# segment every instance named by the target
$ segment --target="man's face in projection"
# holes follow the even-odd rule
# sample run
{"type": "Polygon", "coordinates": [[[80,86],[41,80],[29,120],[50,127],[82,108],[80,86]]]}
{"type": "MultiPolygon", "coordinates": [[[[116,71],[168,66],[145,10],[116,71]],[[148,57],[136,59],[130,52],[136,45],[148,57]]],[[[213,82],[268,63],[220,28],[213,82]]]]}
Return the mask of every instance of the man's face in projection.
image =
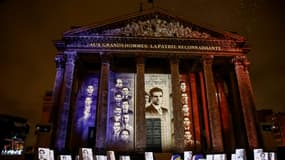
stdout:
{"type": "Polygon", "coordinates": [[[118,88],[122,88],[123,87],[123,83],[122,79],[116,79],[116,85],[114,85],[118,88]]]}
{"type": "Polygon", "coordinates": [[[114,101],[118,103],[121,102],[122,98],[122,95],[120,94],[116,94],[114,98],[116,100],[114,101]]]}
{"type": "Polygon", "coordinates": [[[145,97],[145,103],[147,104],[148,103],[150,98],[149,95],[146,94],[145,97]]]}
{"type": "Polygon", "coordinates": [[[129,89],[127,87],[123,87],[122,89],[122,93],[124,96],[128,96],[129,92],[129,89]]]}
{"type": "Polygon", "coordinates": [[[115,122],[117,122],[121,121],[121,115],[117,114],[113,116],[115,117],[114,118],[115,122]]]}
{"type": "Polygon", "coordinates": [[[184,124],[184,126],[190,126],[190,122],[191,123],[189,118],[187,117],[185,117],[183,122],[184,124]]]}
{"type": "Polygon", "coordinates": [[[114,114],[116,115],[120,115],[122,112],[122,108],[116,107],[114,110],[114,114]]]}
{"type": "Polygon", "coordinates": [[[180,87],[180,88],[182,92],[186,92],[186,83],[185,82],[181,82],[180,87]]]}
{"type": "Polygon", "coordinates": [[[162,103],[162,101],[163,93],[159,91],[156,91],[152,93],[152,103],[155,105],[161,105],[162,103]]]}
{"type": "Polygon", "coordinates": [[[94,91],[94,87],[92,85],[88,85],[86,89],[87,94],[88,96],[92,96],[94,91]]]}
{"type": "Polygon", "coordinates": [[[129,122],[129,116],[130,115],[127,114],[123,115],[123,122],[126,124],[130,123],[129,122]]]}
{"type": "Polygon", "coordinates": [[[185,140],[191,140],[192,136],[193,135],[189,132],[191,131],[185,131],[185,132],[184,136],[185,140]]]}
{"type": "Polygon", "coordinates": [[[183,105],[182,109],[184,113],[188,113],[189,112],[189,108],[188,105],[183,105]]]}
{"type": "Polygon", "coordinates": [[[113,129],[114,132],[116,133],[120,131],[121,127],[120,128],[120,123],[118,122],[114,122],[113,129]]]}
{"type": "Polygon", "coordinates": [[[125,130],[123,130],[120,136],[121,140],[126,141],[130,140],[129,139],[129,132],[125,130]]]}
{"type": "Polygon", "coordinates": [[[123,100],[122,105],[123,112],[127,112],[129,109],[129,105],[128,101],[124,101],[123,100]]]}

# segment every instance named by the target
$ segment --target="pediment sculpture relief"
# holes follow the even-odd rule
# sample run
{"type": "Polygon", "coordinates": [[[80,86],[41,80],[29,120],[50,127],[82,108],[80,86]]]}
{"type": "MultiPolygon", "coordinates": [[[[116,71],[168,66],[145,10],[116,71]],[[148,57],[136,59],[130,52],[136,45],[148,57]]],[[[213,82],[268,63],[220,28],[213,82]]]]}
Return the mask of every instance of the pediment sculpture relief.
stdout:
{"type": "Polygon", "coordinates": [[[188,38],[201,38],[206,39],[210,37],[208,33],[191,30],[193,29],[178,22],[172,21],[174,22],[168,22],[164,20],[157,18],[153,18],[153,19],[142,21],[132,22],[124,27],[102,31],[102,33],[98,35],[104,34],[102,35],[123,36],[135,36],[156,37],[167,37],[188,38]]]}

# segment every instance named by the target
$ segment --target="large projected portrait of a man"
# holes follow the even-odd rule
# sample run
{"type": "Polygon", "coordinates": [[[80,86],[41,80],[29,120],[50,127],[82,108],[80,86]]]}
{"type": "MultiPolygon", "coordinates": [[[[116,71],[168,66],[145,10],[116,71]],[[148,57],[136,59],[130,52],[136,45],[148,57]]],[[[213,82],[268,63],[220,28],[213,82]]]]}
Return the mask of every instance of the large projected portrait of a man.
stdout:
{"type": "Polygon", "coordinates": [[[149,105],[145,108],[145,112],[146,114],[157,115],[162,115],[167,113],[168,111],[168,109],[162,106],[163,98],[163,90],[161,88],[155,87],[153,88],[149,91],[150,97],[150,105],[149,105]]]}
{"type": "Polygon", "coordinates": [[[148,140],[146,145],[148,149],[153,149],[153,146],[155,146],[155,150],[168,151],[171,149],[172,137],[171,138],[173,125],[171,121],[173,117],[172,110],[172,104],[171,75],[167,74],[145,74],[145,113],[146,122],[147,136],[148,140]]]}

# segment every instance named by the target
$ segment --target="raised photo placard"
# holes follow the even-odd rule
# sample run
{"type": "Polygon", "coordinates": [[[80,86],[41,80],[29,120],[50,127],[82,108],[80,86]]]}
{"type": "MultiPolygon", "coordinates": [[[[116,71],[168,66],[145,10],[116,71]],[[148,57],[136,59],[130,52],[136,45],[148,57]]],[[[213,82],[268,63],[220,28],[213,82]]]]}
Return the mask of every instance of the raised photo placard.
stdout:
{"type": "Polygon", "coordinates": [[[71,155],[59,155],[59,160],[72,160],[72,159],[71,155]]]}
{"type": "Polygon", "coordinates": [[[49,160],[50,159],[49,154],[50,156],[50,149],[48,148],[39,147],[38,150],[38,159],[41,160],[49,160]]]}
{"type": "Polygon", "coordinates": [[[91,148],[80,148],[79,152],[79,156],[81,160],[93,160],[93,153],[91,148]]]}
{"type": "Polygon", "coordinates": [[[154,160],[153,152],[145,152],[145,160],[154,160]]]}

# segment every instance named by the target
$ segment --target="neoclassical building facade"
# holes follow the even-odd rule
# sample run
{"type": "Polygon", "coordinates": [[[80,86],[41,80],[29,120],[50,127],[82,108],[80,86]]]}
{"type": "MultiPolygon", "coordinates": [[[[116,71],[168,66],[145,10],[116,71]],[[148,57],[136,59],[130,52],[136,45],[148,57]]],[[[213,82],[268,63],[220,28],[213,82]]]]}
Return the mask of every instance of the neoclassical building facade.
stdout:
{"type": "Polygon", "coordinates": [[[182,152],[187,149],[196,152],[230,152],[239,147],[250,149],[261,147],[256,123],[254,98],[248,70],[249,62],[246,54],[250,51],[243,36],[228,32],[223,32],[195,24],[160,10],[150,10],[89,26],[74,28],[64,33],[61,40],[55,41],[55,46],[58,52],[55,58],[56,64],[56,72],[51,101],[46,120],[53,128],[50,136],[51,146],[59,152],[67,151],[76,152],[81,147],[89,147],[99,152],[109,150],[124,152],[142,152],[146,151],[165,152],[182,152]]]}

